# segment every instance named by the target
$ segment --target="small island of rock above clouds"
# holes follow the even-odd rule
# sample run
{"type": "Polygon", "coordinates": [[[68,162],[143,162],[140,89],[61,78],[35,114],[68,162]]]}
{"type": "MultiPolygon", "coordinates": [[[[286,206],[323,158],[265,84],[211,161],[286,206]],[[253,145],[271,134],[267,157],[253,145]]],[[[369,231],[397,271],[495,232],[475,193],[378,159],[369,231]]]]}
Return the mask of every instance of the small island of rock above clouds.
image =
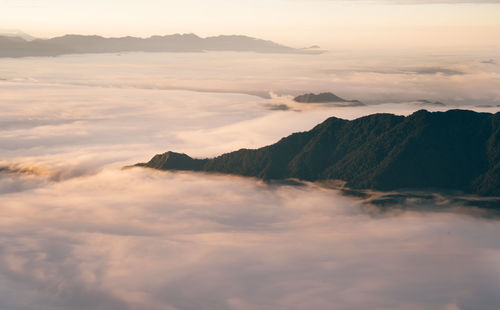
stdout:
{"type": "Polygon", "coordinates": [[[135,165],[163,170],[185,170],[215,172],[256,177],[266,180],[294,178],[307,181],[338,180],[345,181],[347,187],[359,189],[394,190],[398,189],[447,190],[456,190],[486,196],[500,196],[500,114],[481,113],[465,110],[452,110],[445,112],[431,112],[420,110],[407,117],[390,114],[374,114],[351,121],[332,117],[308,131],[295,133],[271,145],[258,149],[243,149],[210,159],[194,159],[184,154],[169,152],[155,156],[149,162],[135,165]]]}
{"type": "Polygon", "coordinates": [[[330,92],[325,92],[317,94],[311,93],[298,96],[294,98],[294,101],[301,103],[318,103],[333,104],[345,106],[363,106],[364,104],[357,100],[347,100],[340,97],[330,92]]]}

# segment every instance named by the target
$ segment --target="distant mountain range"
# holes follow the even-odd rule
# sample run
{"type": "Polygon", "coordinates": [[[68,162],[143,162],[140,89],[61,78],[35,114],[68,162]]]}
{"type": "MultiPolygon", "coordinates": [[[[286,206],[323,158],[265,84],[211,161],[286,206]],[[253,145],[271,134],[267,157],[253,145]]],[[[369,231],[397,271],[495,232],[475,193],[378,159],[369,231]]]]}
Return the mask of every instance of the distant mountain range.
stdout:
{"type": "Polygon", "coordinates": [[[317,94],[311,93],[298,96],[294,98],[294,101],[301,103],[336,103],[341,105],[356,106],[360,106],[365,105],[357,100],[346,100],[330,92],[325,92],[317,94]]]}
{"type": "Polygon", "coordinates": [[[194,159],[184,154],[169,152],[155,156],[148,162],[136,166],[165,170],[185,170],[215,172],[255,177],[267,180],[276,180],[294,178],[310,181],[333,180],[343,180],[348,188],[359,189],[393,190],[402,189],[456,190],[487,196],[500,196],[500,114],[480,113],[464,110],[454,110],[432,113],[425,110],[421,110],[407,117],[388,114],[376,114],[349,121],[333,117],[318,125],[310,131],[293,134],[272,145],[253,150],[243,149],[210,159],[194,159]]]}
{"type": "Polygon", "coordinates": [[[202,38],[192,34],[176,34],[163,36],[154,36],[147,38],[128,37],[112,38],[106,38],[99,36],[67,35],[50,39],[37,39],[28,41],[20,37],[0,36],[0,57],[52,56],[67,54],[108,53],[131,52],[192,52],[215,51],[247,51],[263,53],[320,53],[321,51],[305,49],[297,49],[281,45],[273,42],[240,35],[221,36],[202,38]]]}

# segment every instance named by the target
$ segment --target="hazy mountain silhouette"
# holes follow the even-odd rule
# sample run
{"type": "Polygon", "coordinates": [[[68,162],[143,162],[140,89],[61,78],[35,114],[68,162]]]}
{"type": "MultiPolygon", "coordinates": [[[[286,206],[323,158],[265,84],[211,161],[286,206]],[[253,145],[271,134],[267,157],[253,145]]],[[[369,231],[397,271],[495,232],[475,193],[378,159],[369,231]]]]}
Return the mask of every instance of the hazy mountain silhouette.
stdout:
{"type": "Polygon", "coordinates": [[[50,39],[38,39],[30,41],[15,37],[0,37],[0,57],[50,56],[55,56],[65,54],[108,53],[141,51],[146,52],[192,52],[215,51],[247,51],[263,53],[315,53],[317,52],[291,48],[269,41],[239,35],[221,36],[202,38],[192,34],[176,34],[163,36],[154,36],[147,38],[128,37],[114,38],[106,38],[99,36],[67,35],[50,39]]]}
{"type": "Polygon", "coordinates": [[[34,37],[26,33],[19,30],[12,30],[0,29],[0,36],[10,37],[14,37],[21,38],[27,41],[31,41],[36,39],[36,37],[34,37]]]}
{"type": "Polygon", "coordinates": [[[73,53],[75,51],[70,48],[41,40],[27,41],[19,37],[14,37],[0,36],[0,57],[17,57],[40,56],[57,56],[57,55],[73,53]]]}
{"type": "Polygon", "coordinates": [[[169,152],[156,156],[149,162],[138,166],[167,170],[181,170],[208,171],[256,177],[267,180],[293,178],[311,181],[328,180],[344,180],[348,187],[358,189],[392,190],[399,189],[417,189],[456,190],[488,196],[500,196],[500,114],[480,113],[464,110],[451,110],[447,112],[431,112],[421,110],[407,117],[388,114],[376,114],[349,121],[333,117],[314,127],[311,131],[296,133],[282,139],[275,144],[254,150],[244,149],[209,159],[194,159],[184,154],[169,152]]]}
{"type": "Polygon", "coordinates": [[[357,100],[346,100],[330,92],[323,92],[325,93],[315,94],[311,93],[298,96],[294,98],[294,101],[301,103],[341,103],[341,105],[356,106],[365,105],[357,100]]]}

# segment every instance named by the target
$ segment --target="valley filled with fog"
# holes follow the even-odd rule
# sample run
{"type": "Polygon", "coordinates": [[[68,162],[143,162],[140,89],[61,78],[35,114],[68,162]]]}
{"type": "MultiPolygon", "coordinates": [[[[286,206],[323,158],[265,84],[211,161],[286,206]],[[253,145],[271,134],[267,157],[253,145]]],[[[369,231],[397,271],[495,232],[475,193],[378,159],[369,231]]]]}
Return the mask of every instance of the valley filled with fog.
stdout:
{"type": "Polygon", "coordinates": [[[305,131],[332,116],[349,119],[382,112],[406,115],[423,108],[433,111],[461,108],[494,113],[500,111],[500,55],[487,52],[479,54],[430,52],[424,55],[405,51],[404,56],[387,53],[336,51],[316,55],[290,55],[225,52],[191,53],[135,53],[80,55],[40,58],[0,59],[0,309],[317,309],[393,309],[497,309],[500,305],[500,251],[498,218],[464,214],[462,205],[427,204],[432,213],[401,206],[385,212],[354,197],[343,196],[339,191],[308,183],[300,185],[267,184],[255,179],[204,173],[162,172],[139,168],[121,169],[170,150],[203,158],[243,148],[257,148],[273,143],[294,132],[305,131]],[[304,93],[330,91],[343,98],[360,100],[367,106],[347,107],[293,102],[293,97],[304,93]],[[430,104],[439,100],[447,106],[430,104]]]}

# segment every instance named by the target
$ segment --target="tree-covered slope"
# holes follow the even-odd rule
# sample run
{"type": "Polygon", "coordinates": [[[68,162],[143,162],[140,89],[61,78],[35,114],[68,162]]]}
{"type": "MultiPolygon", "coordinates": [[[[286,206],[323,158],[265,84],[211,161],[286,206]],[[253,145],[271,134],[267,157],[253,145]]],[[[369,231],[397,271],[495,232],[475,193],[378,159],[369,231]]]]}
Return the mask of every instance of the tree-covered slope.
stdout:
{"type": "Polygon", "coordinates": [[[311,181],[335,179],[345,181],[346,185],[353,188],[387,190],[406,188],[419,189],[440,189],[457,190],[484,195],[500,195],[500,114],[479,113],[463,110],[452,110],[445,112],[430,112],[421,110],[407,117],[385,114],[376,114],[349,121],[331,117],[310,131],[293,134],[279,141],[275,144],[254,150],[244,149],[209,159],[193,159],[186,155],[169,152],[155,157],[148,163],[138,165],[165,170],[185,170],[208,171],[258,177],[266,180],[275,179],[295,178],[311,181]]]}

